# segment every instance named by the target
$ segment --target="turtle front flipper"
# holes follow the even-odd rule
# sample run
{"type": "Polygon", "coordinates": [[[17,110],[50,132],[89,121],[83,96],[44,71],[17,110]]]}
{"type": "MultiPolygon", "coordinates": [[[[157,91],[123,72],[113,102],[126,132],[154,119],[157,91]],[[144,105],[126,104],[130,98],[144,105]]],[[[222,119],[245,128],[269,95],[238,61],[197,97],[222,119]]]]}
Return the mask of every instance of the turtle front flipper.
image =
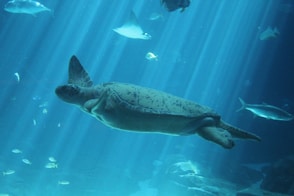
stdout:
{"type": "Polygon", "coordinates": [[[233,126],[229,124],[222,121],[220,121],[218,125],[218,127],[228,131],[232,136],[233,137],[243,139],[249,139],[259,141],[261,141],[261,138],[258,136],[252,133],[247,132],[239,128],[233,126]]]}

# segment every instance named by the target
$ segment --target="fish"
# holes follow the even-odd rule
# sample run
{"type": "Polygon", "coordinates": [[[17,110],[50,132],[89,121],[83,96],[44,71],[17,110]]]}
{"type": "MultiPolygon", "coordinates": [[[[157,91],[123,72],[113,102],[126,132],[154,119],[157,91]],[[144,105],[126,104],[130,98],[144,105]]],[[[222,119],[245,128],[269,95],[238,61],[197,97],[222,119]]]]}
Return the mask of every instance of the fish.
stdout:
{"type": "Polygon", "coordinates": [[[20,76],[18,72],[15,72],[14,75],[16,78],[17,82],[20,82],[20,76]]]}
{"type": "Polygon", "coordinates": [[[30,160],[26,159],[22,159],[22,162],[28,165],[31,165],[32,164],[30,160]]]}
{"type": "Polygon", "coordinates": [[[185,8],[189,7],[190,3],[190,0],[161,0],[161,4],[165,6],[169,12],[176,11],[174,10],[181,9],[181,13],[182,12],[186,9],[185,8]]]}
{"type": "Polygon", "coordinates": [[[17,154],[19,154],[23,152],[19,149],[15,148],[16,149],[12,149],[11,152],[17,154]]]}
{"type": "Polygon", "coordinates": [[[37,122],[34,118],[33,120],[33,125],[36,126],[37,124],[37,122]]]}
{"type": "Polygon", "coordinates": [[[56,162],[56,159],[55,158],[51,156],[52,157],[48,157],[48,160],[51,162],[56,162]]]}
{"type": "Polygon", "coordinates": [[[10,175],[15,173],[15,170],[7,170],[2,172],[3,176],[10,175]]]}
{"type": "Polygon", "coordinates": [[[71,183],[69,181],[65,180],[62,180],[58,181],[58,184],[61,185],[69,185],[71,183]]]}
{"type": "Polygon", "coordinates": [[[112,30],[119,34],[125,37],[133,39],[137,39],[150,40],[152,36],[150,34],[143,32],[142,28],[139,25],[137,21],[137,17],[135,15],[133,11],[131,11],[128,21],[126,22],[121,26],[117,28],[116,28],[112,30]]]}
{"type": "Polygon", "coordinates": [[[42,111],[43,114],[47,114],[48,112],[49,111],[45,108],[43,108],[42,111]]]}
{"type": "Polygon", "coordinates": [[[11,13],[22,14],[27,14],[31,15],[36,16],[37,13],[44,12],[52,12],[52,10],[44,6],[44,5],[37,1],[29,0],[11,0],[6,3],[4,7],[4,10],[11,13]]]}
{"type": "Polygon", "coordinates": [[[153,14],[152,12],[148,18],[148,20],[153,21],[157,20],[162,19],[164,18],[162,14],[155,12],[153,12],[153,14]]]}
{"type": "Polygon", "coordinates": [[[240,97],[239,99],[242,105],[237,111],[238,112],[242,110],[248,110],[254,114],[254,115],[267,119],[271,120],[284,121],[290,121],[294,119],[294,116],[286,111],[278,107],[272,105],[264,104],[248,104],[244,102],[240,97]]]}
{"type": "Polygon", "coordinates": [[[58,168],[58,164],[54,162],[50,162],[46,164],[45,167],[45,168],[50,169],[58,168]]]}
{"type": "Polygon", "coordinates": [[[266,27],[268,28],[260,34],[259,39],[263,41],[266,40],[272,39],[277,37],[280,33],[278,29],[276,28],[278,27],[273,28],[269,26],[270,27],[266,27]]]}
{"type": "Polygon", "coordinates": [[[146,59],[150,61],[158,61],[158,55],[155,54],[151,52],[148,52],[145,56],[146,59]]]}

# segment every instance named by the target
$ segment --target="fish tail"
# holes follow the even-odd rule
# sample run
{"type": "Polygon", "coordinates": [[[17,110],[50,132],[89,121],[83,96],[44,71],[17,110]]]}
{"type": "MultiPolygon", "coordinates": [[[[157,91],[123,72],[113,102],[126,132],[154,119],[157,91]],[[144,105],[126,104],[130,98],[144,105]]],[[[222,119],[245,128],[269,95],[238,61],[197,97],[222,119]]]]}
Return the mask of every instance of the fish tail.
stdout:
{"type": "Polygon", "coordinates": [[[245,109],[246,108],[246,104],[244,100],[239,97],[239,100],[242,105],[238,110],[235,111],[238,112],[245,109]]]}

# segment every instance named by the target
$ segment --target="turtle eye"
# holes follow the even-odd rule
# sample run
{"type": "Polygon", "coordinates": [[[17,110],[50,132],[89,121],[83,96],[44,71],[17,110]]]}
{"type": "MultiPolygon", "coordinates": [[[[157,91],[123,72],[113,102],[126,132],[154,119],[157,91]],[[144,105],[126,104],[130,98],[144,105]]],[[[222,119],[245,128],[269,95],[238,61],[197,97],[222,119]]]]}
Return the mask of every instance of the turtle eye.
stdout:
{"type": "Polygon", "coordinates": [[[80,90],[78,86],[74,85],[66,85],[65,88],[66,88],[65,91],[68,92],[69,95],[74,96],[78,94],[79,94],[80,90]]]}

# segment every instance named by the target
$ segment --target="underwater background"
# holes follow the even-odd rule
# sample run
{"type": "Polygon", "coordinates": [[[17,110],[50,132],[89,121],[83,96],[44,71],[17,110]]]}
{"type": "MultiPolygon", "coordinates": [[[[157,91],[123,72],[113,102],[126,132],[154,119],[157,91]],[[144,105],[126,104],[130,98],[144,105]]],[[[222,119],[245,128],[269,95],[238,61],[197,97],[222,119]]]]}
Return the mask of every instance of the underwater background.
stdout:
{"type": "MultiPolygon", "coordinates": [[[[182,13],[179,9],[170,13],[160,4],[160,0],[96,1],[69,1],[43,0],[41,3],[52,10],[32,15],[0,11],[0,84],[1,90],[0,109],[0,195],[12,196],[43,195],[114,196],[119,195],[136,196],[243,195],[294,195],[294,121],[277,121],[256,117],[247,110],[236,112],[241,106],[239,96],[247,103],[261,104],[265,103],[279,107],[294,114],[294,5],[292,0],[194,0],[182,13]],[[114,130],[82,112],[78,108],[63,102],[55,95],[55,88],[67,82],[68,61],[72,55],[76,55],[89,74],[95,84],[113,81],[136,84],[164,91],[199,103],[211,107],[227,122],[258,135],[262,138],[261,142],[237,140],[235,148],[228,150],[196,136],[176,137],[167,135],[139,133],[114,130]],[[151,40],[129,39],[112,31],[126,22],[133,9],[143,30],[152,36],[151,40]],[[268,27],[277,28],[279,32],[278,36],[264,40],[259,37],[268,27]],[[158,60],[149,60],[144,57],[148,51],[158,55],[158,60]]],[[[2,0],[0,5],[4,8],[7,1],[2,0]]]]}

